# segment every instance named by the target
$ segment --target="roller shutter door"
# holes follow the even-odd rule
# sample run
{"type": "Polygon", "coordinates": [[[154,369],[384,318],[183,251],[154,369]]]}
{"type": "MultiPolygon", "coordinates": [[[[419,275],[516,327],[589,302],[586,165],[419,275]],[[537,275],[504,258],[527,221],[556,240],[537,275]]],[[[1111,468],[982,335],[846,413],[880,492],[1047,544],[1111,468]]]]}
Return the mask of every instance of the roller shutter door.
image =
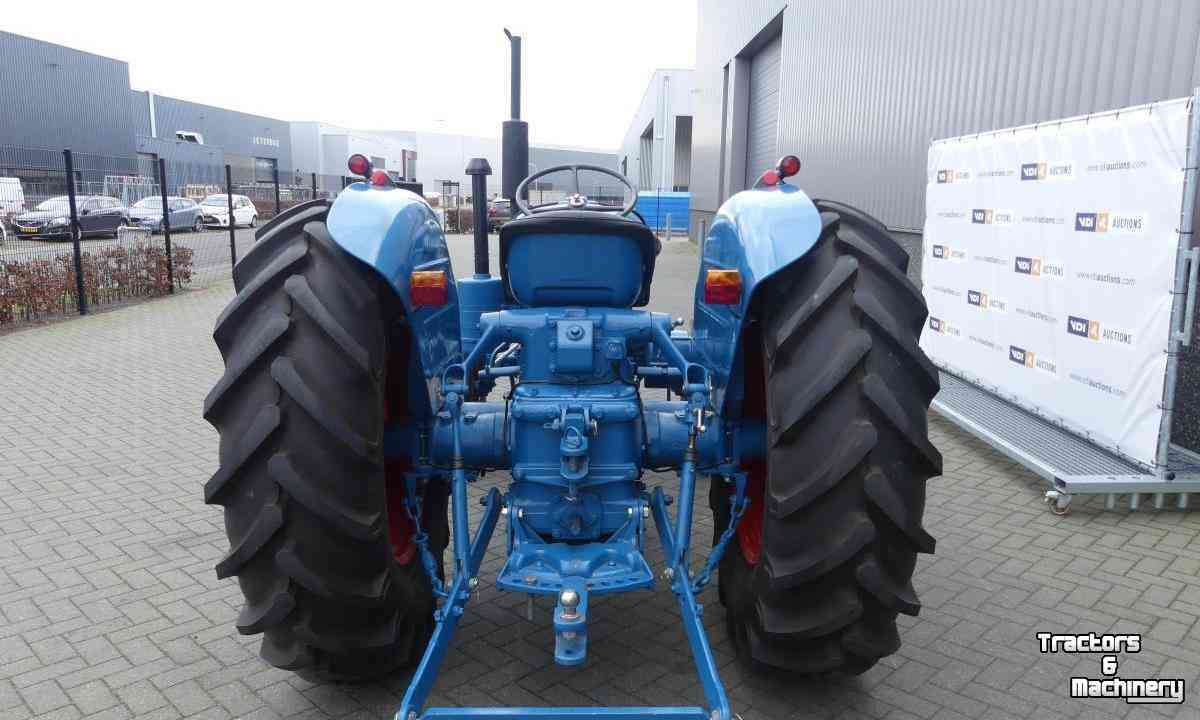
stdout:
{"type": "Polygon", "coordinates": [[[747,141],[746,187],[751,187],[764,170],[774,166],[780,157],[777,151],[777,135],[782,37],[778,36],[769,42],[751,58],[749,80],[747,141]]]}

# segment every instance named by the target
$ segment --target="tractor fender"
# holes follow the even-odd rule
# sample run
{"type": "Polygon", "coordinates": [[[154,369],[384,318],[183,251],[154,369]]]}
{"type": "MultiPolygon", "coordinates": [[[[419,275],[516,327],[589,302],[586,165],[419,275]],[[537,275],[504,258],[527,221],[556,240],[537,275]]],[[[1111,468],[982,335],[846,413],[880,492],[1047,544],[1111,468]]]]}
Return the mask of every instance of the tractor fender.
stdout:
{"type": "Polygon", "coordinates": [[[343,250],[376,270],[388,283],[402,303],[411,329],[429,399],[436,398],[436,384],[447,366],[458,360],[462,353],[460,332],[458,295],[444,233],[431,207],[417,194],[395,187],[379,187],[357,181],[342,190],[330,209],[327,226],[332,238],[343,250]],[[413,306],[410,289],[412,271],[444,271],[447,279],[447,302],[440,306],[413,306]]]}
{"type": "Polygon", "coordinates": [[[727,418],[740,416],[741,390],[740,364],[743,330],[757,292],[773,276],[805,256],[817,243],[821,230],[820,214],[811,199],[801,190],[780,181],[776,187],[756,188],[737,193],[721,205],[704,242],[695,292],[693,324],[694,350],[712,371],[712,402],[727,418]],[[741,276],[742,290],[739,304],[709,305],[704,302],[706,274],[711,269],[736,269],[741,276]]]}

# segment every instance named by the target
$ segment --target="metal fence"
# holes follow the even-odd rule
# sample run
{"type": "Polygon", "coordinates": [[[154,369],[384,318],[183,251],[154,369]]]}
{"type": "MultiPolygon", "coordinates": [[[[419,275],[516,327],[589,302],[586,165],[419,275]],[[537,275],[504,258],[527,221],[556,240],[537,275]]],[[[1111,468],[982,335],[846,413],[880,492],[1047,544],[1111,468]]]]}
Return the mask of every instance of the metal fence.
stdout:
{"type": "Polygon", "coordinates": [[[217,174],[212,166],[147,157],[116,157],[57,150],[0,146],[0,330],[202,287],[230,278],[233,265],[253,244],[254,228],[295,204],[318,198],[331,198],[349,183],[347,178],[294,171],[274,171],[269,182],[239,175],[237,168],[227,165],[217,174]]]}

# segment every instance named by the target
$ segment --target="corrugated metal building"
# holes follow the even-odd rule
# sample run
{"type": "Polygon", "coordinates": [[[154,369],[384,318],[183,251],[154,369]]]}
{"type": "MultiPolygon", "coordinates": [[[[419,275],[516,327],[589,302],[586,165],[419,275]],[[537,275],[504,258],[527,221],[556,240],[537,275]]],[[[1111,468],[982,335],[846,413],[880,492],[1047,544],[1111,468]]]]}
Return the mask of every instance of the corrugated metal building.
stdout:
{"type": "Polygon", "coordinates": [[[135,119],[128,101],[129,85],[128,65],[123,62],[5,32],[0,32],[0,117],[0,144],[36,148],[69,148],[77,152],[130,156],[134,154],[135,119]]]}
{"type": "Polygon", "coordinates": [[[784,153],[796,153],[804,164],[798,182],[810,195],[845,201],[864,208],[894,228],[919,229],[923,223],[926,153],[930,140],[1189,95],[1200,82],[1200,1],[1186,0],[817,0],[798,4],[776,0],[699,0],[692,182],[692,239],[725,199],[745,186],[784,153]]]}
{"type": "Polygon", "coordinates": [[[672,191],[685,192],[689,190],[691,174],[691,145],[694,85],[693,71],[689,69],[658,69],[653,74],[624,137],[618,153],[622,172],[639,190],[672,191]]]}
{"type": "Polygon", "coordinates": [[[0,58],[4,58],[0,81],[0,145],[38,150],[8,150],[0,161],[4,172],[19,175],[29,167],[60,167],[62,148],[74,150],[79,179],[87,182],[111,175],[154,175],[153,160],[161,156],[171,162],[170,175],[183,182],[217,183],[223,181],[223,165],[232,164],[238,181],[270,180],[275,169],[291,170],[290,129],[286,121],[130,90],[128,63],[6,32],[0,32],[0,58]],[[177,129],[203,134],[203,146],[175,139],[177,129]]]}
{"type": "Polygon", "coordinates": [[[129,95],[134,115],[138,119],[137,150],[141,154],[162,156],[172,161],[201,162],[207,160],[214,161],[219,172],[223,175],[223,164],[231,164],[235,182],[271,182],[275,171],[285,172],[292,169],[290,124],[286,121],[139,91],[130,91],[129,95]],[[207,152],[198,150],[193,143],[179,142],[175,134],[180,131],[202,135],[207,152]]]}
{"type": "MultiPolygon", "coordinates": [[[[443,180],[460,182],[460,194],[469,196],[470,178],[464,174],[467,161],[473,157],[485,157],[493,170],[488,179],[489,196],[501,192],[502,169],[501,144],[499,137],[485,137],[417,131],[375,131],[380,135],[415,144],[418,159],[416,177],[426,193],[441,192],[443,180]]],[[[617,169],[617,154],[608,152],[540,145],[531,145],[529,154],[530,174],[553,166],[565,164],[590,164],[617,169]]],[[[581,174],[581,181],[587,180],[581,174]]]]}
{"type": "Polygon", "coordinates": [[[388,134],[353,129],[317,122],[290,122],[292,160],[297,168],[304,168],[323,176],[344,176],[348,173],[347,162],[351,154],[359,153],[369,157],[374,167],[385,170],[396,180],[416,180],[416,156],[415,141],[400,134],[388,134]]]}

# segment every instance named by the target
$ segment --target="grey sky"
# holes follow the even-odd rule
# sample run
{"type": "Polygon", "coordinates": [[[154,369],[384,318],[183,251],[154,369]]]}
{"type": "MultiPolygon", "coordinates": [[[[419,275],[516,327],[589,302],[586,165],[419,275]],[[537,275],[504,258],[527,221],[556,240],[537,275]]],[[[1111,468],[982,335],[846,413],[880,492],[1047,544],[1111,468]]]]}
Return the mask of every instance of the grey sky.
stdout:
{"type": "Polygon", "coordinates": [[[0,29],[128,61],[133,88],[288,120],[316,120],[360,128],[429,130],[495,136],[508,112],[508,46],[501,29],[506,26],[524,37],[525,61],[523,115],[530,123],[533,142],[616,149],[655,67],[692,67],[695,58],[696,0],[604,0],[600,2],[396,0],[392,2],[267,2],[208,0],[192,3],[135,0],[128,2],[6,3],[0,29]]]}

